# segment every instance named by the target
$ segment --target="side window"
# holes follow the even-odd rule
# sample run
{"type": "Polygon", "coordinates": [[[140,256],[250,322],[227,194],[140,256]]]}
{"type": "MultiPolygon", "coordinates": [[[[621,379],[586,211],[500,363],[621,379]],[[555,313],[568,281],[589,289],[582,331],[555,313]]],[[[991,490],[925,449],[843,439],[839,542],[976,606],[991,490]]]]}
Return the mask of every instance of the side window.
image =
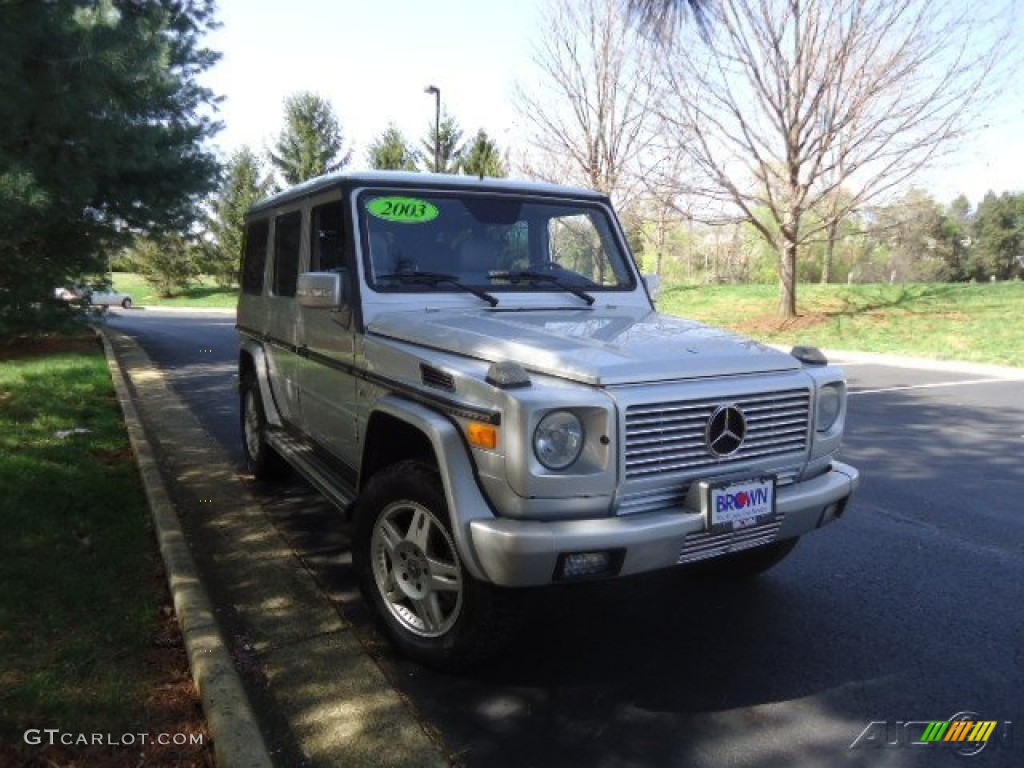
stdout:
{"type": "Polygon", "coordinates": [[[245,233],[241,274],[241,288],[244,293],[258,295],[262,293],[267,251],[267,243],[269,232],[269,219],[259,219],[248,223],[245,233]]]}
{"type": "Polygon", "coordinates": [[[343,268],[342,255],[342,230],[343,226],[342,201],[337,201],[314,207],[311,212],[310,243],[311,271],[337,271],[343,268]]]}
{"type": "Polygon", "coordinates": [[[277,216],[275,223],[274,252],[274,294],[278,296],[295,296],[301,238],[301,210],[277,216]]]}

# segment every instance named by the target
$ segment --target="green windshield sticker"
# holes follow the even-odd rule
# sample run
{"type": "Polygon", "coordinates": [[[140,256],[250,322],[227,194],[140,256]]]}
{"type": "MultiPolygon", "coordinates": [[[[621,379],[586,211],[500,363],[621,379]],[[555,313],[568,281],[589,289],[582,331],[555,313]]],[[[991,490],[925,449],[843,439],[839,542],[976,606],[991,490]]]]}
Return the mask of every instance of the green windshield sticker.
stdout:
{"type": "Polygon", "coordinates": [[[405,223],[423,223],[435,219],[439,214],[437,207],[430,203],[420,199],[394,196],[373,199],[366,206],[369,213],[375,217],[389,221],[405,223]]]}

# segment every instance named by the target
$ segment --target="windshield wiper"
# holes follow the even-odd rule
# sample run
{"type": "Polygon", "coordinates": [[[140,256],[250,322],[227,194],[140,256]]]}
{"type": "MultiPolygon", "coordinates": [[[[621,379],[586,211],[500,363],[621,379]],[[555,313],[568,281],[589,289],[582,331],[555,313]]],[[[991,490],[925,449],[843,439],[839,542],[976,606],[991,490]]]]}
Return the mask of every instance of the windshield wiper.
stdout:
{"type": "Polygon", "coordinates": [[[469,293],[485,301],[492,307],[498,306],[499,301],[495,296],[483,290],[461,282],[457,276],[448,274],[416,270],[411,270],[377,276],[377,280],[395,280],[402,283],[435,286],[442,284],[447,284],[469,293]]]}
{"type": "Polygon", "coordinates": [[[595,303],[595,298],[580,287],[576,286],[564,279],[550,273],[530,270],[493,273],[490,276],[508,280],[513,284],[521,282],[532,282],[549,283],[578,297],[586,302],[589,307],[595,303]]]}

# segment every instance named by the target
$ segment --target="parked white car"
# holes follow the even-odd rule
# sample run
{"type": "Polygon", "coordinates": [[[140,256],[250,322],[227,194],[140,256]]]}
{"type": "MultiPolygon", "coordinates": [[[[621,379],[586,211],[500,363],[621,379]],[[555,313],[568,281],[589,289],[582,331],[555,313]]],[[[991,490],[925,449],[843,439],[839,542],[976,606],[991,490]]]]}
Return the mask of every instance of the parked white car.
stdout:
{"type": "Polygon", "coordinates": [[[118,305],[125,309],[130,309],[134,303],[131,295],[123,292],[116,291],[111,288],[99,286],[89,287],[87,295],[90,304],[94,306],[101,306],[106,308],[112,305],[118,305]]]}
{"type": "Polygon", "coordinates": [[[83,299],[88,301],[90,305],[106,308],[112,305],[117,305],[129,310],[133,305],[133,299],[130,294],[113,290],[110,286],[95,284],[81,284],[70,288],[60,287],[55,289],[55,297],[61,300],[68,301],[83,299]]]}

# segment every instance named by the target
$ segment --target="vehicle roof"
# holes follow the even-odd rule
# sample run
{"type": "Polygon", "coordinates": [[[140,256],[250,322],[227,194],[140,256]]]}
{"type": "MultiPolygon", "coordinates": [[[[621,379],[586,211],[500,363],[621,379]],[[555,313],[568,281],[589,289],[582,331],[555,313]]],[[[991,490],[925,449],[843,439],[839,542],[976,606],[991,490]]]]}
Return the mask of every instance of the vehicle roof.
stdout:
{"type": "Polygon", "coordinates": [[[542,182],[473,176],[393,171],[340,171],[315,178],[296,185],[256,203],[249,210],[250,215],[314,195],[332,187],[343,186],[350,188],[361,186],[406,187],[510,193],[519,193],[544,196],[579,198],[606,201],[608,196],[594,190],[542,182]]]}

